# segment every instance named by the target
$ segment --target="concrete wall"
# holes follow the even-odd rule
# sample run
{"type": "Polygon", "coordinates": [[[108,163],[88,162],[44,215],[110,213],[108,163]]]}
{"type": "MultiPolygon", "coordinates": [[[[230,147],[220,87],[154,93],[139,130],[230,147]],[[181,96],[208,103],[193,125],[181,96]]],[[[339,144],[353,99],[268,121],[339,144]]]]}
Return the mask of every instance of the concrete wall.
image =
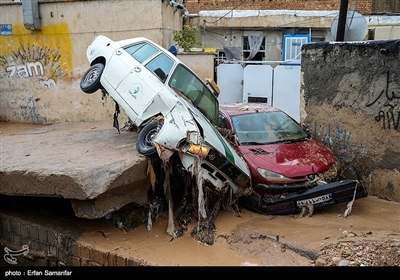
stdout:
{"type": "Polygon", "coordinates": [[[103,98],[100,91],[90,95],[84,94],[79,87],[80,79],[89,66],[86,56],[86,48],[97,34],[103,34],[115,40],[139,36],[145,36],[167,48],[173,44],[173,30],[179,30],[182,26],[182,10],[177,10],[169,5],[169,1],[162,2],[158,0],[140,1],[39,1],[40,30],[29,30],[25,28],[23,18],[23,8],[21,2],[0,2],[0,12],[3,32],[5,25],[12,27],[9,35],[2,32],[0,36],[1,43],[0,56],[0,121],[46,124],[79,121],[89,121],[107,119],[111,118],[114,111],[114,102],[109,98],[103,98]]]}
{"type": "Polygon", "coordinates": [[[213,53],[199,52],[186,52],[182,53],[178,53],[178,58],[196,72],[196,73],[203,81],[207,78],[214,78],[214,57],[215,57],[213,53]]]}
{"type": "Polygon", "coordinates": [[[303,83],[302,88],[304,100],[304,110],[301,118],[309,125],[312,133],[331,147],[337,156],[344,162],[350,162],[356,166],[362,177],[370,194],[376,195],[400,202],[400,127],[400,40],[386,40],[382,41],[350,42],[344,43],[312,43],[304,45],[302,49],[302,61],[303,83]]]}
{"type": "Polygon", "coordinates": [[[136,257],[127,257],[117,251],[109,251],[101,250],[91,243],[80,239],[83,233],[79,226],[69,221],[66,218],[54,219],[49,216],[41,216],[39,221],[35,215],[26,211],[0,211],[0,248],[3,253],[5,247],[11,250],[21,250],[21,244],[28,245],[29,251],[26,256],[16,256],[17,264],[10,264],[5,261],[5,258],[0,258],[0,267],[7,267],[18,270],[22,267],[30,266],[39,267],[65,267],[70,271],[68,267],[91,266],[147,266],[146,262],[136,257]]]}

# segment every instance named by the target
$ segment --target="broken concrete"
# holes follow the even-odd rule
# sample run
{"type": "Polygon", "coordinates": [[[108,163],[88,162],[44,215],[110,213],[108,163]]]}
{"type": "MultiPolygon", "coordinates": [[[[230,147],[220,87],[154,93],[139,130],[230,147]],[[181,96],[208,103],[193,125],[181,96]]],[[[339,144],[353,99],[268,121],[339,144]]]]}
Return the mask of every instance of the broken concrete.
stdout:
{"type": "Polygon", "coordinates": [[[76,216],[91,219],[103,217],[110,213],[115,211],[130,203],[141,205],[148,205],[147,194],[150,184],[147,174],[147,158],[138,154],[135,147],[137,133],[121,130],[119,134],[110,121],[101,121],[97,122],[69,123],[46,126],[10,135],[1,135],[0,194],[7,195],[32,196],[51,196],[69,199],[76,216]]]}

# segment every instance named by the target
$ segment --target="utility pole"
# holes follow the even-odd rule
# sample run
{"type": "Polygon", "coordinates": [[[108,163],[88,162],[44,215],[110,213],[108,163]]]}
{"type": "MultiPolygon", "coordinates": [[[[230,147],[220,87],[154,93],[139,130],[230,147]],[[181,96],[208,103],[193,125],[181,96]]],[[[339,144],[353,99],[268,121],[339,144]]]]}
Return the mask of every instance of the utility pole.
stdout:
{"type": "Polygon", "coordinates": [[[340,11],[339,10],[338,26],[337,30],[336,41],[344,41],[345,31],[346,22],[348,6],[348,0],[341,0],[340,11]]]}

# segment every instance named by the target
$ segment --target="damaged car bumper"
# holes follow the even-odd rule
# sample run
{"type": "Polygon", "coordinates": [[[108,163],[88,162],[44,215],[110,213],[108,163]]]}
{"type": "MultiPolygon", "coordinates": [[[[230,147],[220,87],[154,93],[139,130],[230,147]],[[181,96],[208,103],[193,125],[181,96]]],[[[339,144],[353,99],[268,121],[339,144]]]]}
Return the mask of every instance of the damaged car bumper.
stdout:
{"type": "Polygon", "coordinates": [[[299,213],[303,207],[309,204],[313,205],[314,209],[319,209],[331,205],[347,202],[367,196],[367,192],[362,183],[357,180],[346,180],[342,181],[321,185],[308,189],[302,191],[285,193],[280,195],[279,194],[269,197],[261,197],[261,195],[254,191],[250,195],[241,197],[240,203],[243,207],[261,214],[282,215],[299,213]]]}

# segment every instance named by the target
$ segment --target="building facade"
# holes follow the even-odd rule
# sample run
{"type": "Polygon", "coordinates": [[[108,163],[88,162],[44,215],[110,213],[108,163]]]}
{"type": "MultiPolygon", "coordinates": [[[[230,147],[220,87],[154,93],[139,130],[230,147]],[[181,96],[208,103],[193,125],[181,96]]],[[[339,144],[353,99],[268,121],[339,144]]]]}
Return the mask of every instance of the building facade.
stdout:
{"type": "Polygon", "coordinates": [[[299,52],[303,43],[327,41],[335,41],[339,13],[342,2],[348,2],[346,7],[347,13],[346,31],[348,35],[345,41],[393,39],[400,39],[400,0],[357,0],[349,1],[331,0],[321,1],[299,0],[290,1],[282,0],[229,1],[223,0],[183,0],[188,13],[185,23],[198,26],[199,32],[198,36],[202,43],[202,47],[209,49],[215,49],[217,54],[217,64],[222,60],[226,59],[224,48],[229,47],[239,48],[241,53],[240,60],[263,61],[271,61],[272,65],[275,61],[296,60],[300,62],[299,52]],[[256,36],[261,42],[256,54],[250,56],[251,50],[251,38],[256,36]]]}

